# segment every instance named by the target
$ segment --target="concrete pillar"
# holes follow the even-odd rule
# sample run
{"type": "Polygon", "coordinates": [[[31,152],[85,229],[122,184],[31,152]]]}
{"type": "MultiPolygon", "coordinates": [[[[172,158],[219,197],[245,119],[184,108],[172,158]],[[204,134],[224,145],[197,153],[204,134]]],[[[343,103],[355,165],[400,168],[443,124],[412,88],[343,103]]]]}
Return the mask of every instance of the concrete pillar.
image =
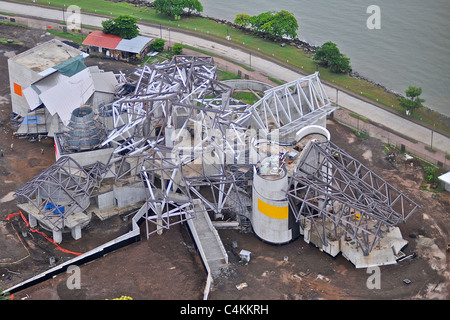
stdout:
{"type": "Polygon", "coordinates": [[[29,214],[28,215],[28,220],[31,228],[35,228],[37,225],[37,220],[33,215],[29,214]]]}
{"type": "Polygon", "coordinates": [[[71,234],[73,238],[73,239],[77,240],[81,238],[81,227],[82,226],[78,225],[72,228],[71,229],[71,234]]]}
{"type": "Polygon", "coordinates": [[[165,145],[168,147],[173,147],[174,145],[174,141],[172,140],[174,137],[175,128],[172,125],[168,124],[165,128],[165,145]]]}
{"type": "Polygon", "coordinates": [[[163,233],[163,229],[162,224],[163,223],[162,216],[162,205],[160,203],[156,203],[155,206],[156,206],[157,216],[157,234],[160,235],[163,233]]]}
{"type": "Polygon", "coordinates": [[[264,158],[261,162],[259,170],[254,167],[252,193],[253,197],[252,202],[252,217],[251,219],[254,232],[258,237],[267,242],[274,244],[281,244],[286,243],[294,239],[297,235],[299,228],[298,224],[293,222],[294,219],[289,219],[290,212],[289,211],[289,202],[286,196],[286,190],[288,189],[289,181],[286,169],[280,169],[278,155],[264,158]]]}
{"type": "Polygon", "coordinates": [[[53,240],[58,244],[62,242],[62,231],[53,230],[53,240]]]}

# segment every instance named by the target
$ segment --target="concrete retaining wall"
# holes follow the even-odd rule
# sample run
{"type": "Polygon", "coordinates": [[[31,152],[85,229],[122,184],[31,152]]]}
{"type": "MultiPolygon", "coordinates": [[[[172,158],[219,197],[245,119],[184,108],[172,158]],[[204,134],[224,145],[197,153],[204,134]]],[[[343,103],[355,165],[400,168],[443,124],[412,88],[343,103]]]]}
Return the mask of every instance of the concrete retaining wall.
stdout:
{"type": "Polygon", "coordinates": [[[270,85],[256,80],[232,79],[234,80],[226,80],[221,82],[231,87],[232,89],[237,90],[250,90],[262,92],[270,89],[274,87],[270,85]]]}

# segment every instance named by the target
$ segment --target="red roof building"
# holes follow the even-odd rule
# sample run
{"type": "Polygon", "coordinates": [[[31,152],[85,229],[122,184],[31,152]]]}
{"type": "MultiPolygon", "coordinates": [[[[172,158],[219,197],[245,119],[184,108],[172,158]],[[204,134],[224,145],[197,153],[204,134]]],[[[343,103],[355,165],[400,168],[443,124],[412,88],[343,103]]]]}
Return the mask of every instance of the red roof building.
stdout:
{"type": "Polygon", "coordinates": [[[99,30],[95,30],[88,35],[83,42],[83,45],[94,46],[109,49],[115,49],[119,43],[124,39],[120,37],[115,35],[110,34],[106,34],[99,30]]]}
{"type": "Polygon", "coordinates": [[[141,59],[149,50],[149,46],[153,39],[145,36],[138,36],[132,39],[124,39],[118,36],[110,34],[106,34],[101,31],[97,30],[90,33],[85,39],[82,44],[89,47],[89,53],[92,54],[100,53],[116,59],[127,60],[141,59]]]}

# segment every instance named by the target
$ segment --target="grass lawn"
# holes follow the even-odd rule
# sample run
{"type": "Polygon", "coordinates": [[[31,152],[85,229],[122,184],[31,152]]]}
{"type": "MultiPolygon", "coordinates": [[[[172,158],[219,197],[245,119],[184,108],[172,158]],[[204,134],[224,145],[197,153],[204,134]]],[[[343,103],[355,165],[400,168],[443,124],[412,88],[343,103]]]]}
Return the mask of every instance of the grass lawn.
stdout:
{"type": "Polygon", "coordinates": [[[59,31],[57,30],[49,29],[46,31],[55,36],[59,36],[60,37],[65,38],[80,45],[81,45],[85,38],[85,35],[75,33],[59,31]]]}
{"type": "Polygon", "coordinates": [[[0,38],[0,43],[5,44],[20,44],[20,42],[19,42],[15,40],[14,40],[11,42],[9,42],[9,39],[5,38],[0,38]]]}

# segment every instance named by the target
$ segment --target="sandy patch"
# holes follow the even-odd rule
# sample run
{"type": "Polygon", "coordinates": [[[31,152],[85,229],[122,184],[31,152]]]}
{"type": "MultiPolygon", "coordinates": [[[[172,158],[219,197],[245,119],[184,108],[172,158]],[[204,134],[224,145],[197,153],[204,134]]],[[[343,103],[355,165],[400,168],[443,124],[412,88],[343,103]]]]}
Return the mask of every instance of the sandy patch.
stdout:
{"type": "Polygon", "coordinates": [[[361,155],[365,158],[363,159],[365,159],[371,162],[372,162],[372,159],[373,155],[371,150],[370,149],[366,151],[361,155]]]}
{"type": "Polygon", "coordinates": [[[13,191],[11,192],[10,192],[2,198],[0,200],[1,203],[8,202],[14,200],[14,194],[15,192],[13,191]]]}
{"type": "Polygon", "coordinates": [[[5,57],[10,58],[15,56],[17,54],[13,51],[6,51],[3,53],[5,57]]]}

